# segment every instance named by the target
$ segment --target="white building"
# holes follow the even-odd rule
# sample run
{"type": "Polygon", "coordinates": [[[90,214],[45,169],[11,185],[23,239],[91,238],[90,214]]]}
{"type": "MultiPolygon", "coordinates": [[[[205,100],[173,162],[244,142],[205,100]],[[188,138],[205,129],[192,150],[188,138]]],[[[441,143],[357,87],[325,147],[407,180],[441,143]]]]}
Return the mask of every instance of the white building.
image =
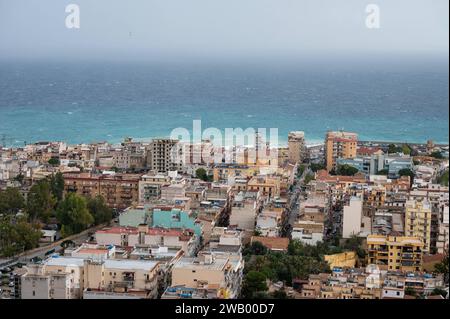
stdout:
{"type": "Polygon", "coordinates": [[[344,206],[343,215],[343,230],[342,234],[343,238],[349,238],[353,235],[358,235],[361,231],[362,209],[363,205],[361,197],[351,197],[349,205],[344,206]]]}

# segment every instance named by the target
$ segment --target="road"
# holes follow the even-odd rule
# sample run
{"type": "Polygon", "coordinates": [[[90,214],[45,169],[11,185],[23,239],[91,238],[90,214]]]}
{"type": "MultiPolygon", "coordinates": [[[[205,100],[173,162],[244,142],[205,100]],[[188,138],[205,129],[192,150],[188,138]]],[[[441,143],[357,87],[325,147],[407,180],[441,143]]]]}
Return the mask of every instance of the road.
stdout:
{"type": "Polygon", "coordinates": [[[32,259],[38,257],[42,259],[46,258],[45,254],[50,250],[55,249],[56,254],[57,253],[62,251],[61,243],[67,240],[72,240],[75,244],[79,245],[89,240],[90,234],[95,232],[97,230],[102,228],[106,226],[106,224],[102,224],[90,228],[80,233],[70,236],[58,241],[48,245],[42,246],[32,250],[20,254],[16,260],[21,263],[27,263],[32,259]]]}
{"type": "Polygon", "coordinates": [[[304,179],[306,175],[312,173],[308,165],[301,176],[294,178],[296,182],[291,194],[291,198],[290,202],[291,206],[289,210],[289,214],[286,220],[285,224],[283,228],[284,236],[290,237],[293,227],[296,221],[298,216],[301,199],[303,195],[302,190],[302,186],[304,186],[304,179]]]}

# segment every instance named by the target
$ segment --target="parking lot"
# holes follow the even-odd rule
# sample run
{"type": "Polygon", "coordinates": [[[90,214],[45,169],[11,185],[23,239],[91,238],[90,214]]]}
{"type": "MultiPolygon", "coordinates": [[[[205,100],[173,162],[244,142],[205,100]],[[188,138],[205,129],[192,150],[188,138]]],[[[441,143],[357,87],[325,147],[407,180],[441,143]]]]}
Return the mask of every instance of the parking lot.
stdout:
{"type": "Polygon", "coordinates": [[[20,264],[14,264],[16,265],[1,268],[0,270],[1,272],[0,277],[1,275],[0,290],[0,298],[3,299],[14,299],[14,273],[12,272],[16,271],[22,267],[22,265],[20,264]]]}

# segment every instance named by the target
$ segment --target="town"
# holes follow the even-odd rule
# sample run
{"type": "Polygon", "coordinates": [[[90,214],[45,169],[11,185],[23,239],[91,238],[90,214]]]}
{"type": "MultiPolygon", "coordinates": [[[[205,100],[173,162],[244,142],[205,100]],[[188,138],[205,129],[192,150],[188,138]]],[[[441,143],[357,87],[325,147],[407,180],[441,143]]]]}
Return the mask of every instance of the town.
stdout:
{"type": "MultiPolygon", "coordinates": [[[[448,299],[449,187],[449,147],[431,142],[421,144],[361,141],[355,132],[328,131],[322,144],[307,144],[304,131],[289,132],[287,145],[276,149],[276,160],[248,157],[249,148],[260,149],[265,142],[259,139],[245,150],[238,162],[232,148],[218,163],[200,155],[200,161],[174,161],[173,149],[184,159],[191,158],[196,148],[166,137],[140,142],[127,137],[119,145],[106,142],[72,145],[61,142],[42,142],[21,146],[0,146],[0,261],[1,279],[0,294],[2,299],[248,299],[274,298],[309,299],[448,299]]],[[[202,140],[198,148],[214,151],[210,140],[202,140]]]]}

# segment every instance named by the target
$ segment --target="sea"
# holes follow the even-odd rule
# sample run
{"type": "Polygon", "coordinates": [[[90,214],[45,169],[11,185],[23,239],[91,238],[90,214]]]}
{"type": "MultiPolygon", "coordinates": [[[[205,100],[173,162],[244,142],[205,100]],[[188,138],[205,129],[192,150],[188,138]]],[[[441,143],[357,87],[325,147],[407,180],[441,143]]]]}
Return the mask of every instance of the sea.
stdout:
{"type": "Polygon", "coordinates": [[[358,133],[360,140],[392,141],[422,143],[430,139],[437,143],[449,143],[449,91],[448,65],[415,63],[398,65],[394,63],[388,65],[364,63],[331,64],[314,63],[271,65],[228,63],[171,63],[112,61],[0,61],[0,143],[17,146],[40,141],[63,141],[69,143],[87,143],[101,141],[120,142],[125,136],[143,140],[158,137],[168,137],[174,128],[185,128],[192,132],[193,120],[201,120],[202,130],[211,127],[220,129],[231,128],[278,129],[278,139],[281,144],[286,142],[289,131],[304,131],[308,143],[322,142],[327,130],[344,130],[358,133]]]}

